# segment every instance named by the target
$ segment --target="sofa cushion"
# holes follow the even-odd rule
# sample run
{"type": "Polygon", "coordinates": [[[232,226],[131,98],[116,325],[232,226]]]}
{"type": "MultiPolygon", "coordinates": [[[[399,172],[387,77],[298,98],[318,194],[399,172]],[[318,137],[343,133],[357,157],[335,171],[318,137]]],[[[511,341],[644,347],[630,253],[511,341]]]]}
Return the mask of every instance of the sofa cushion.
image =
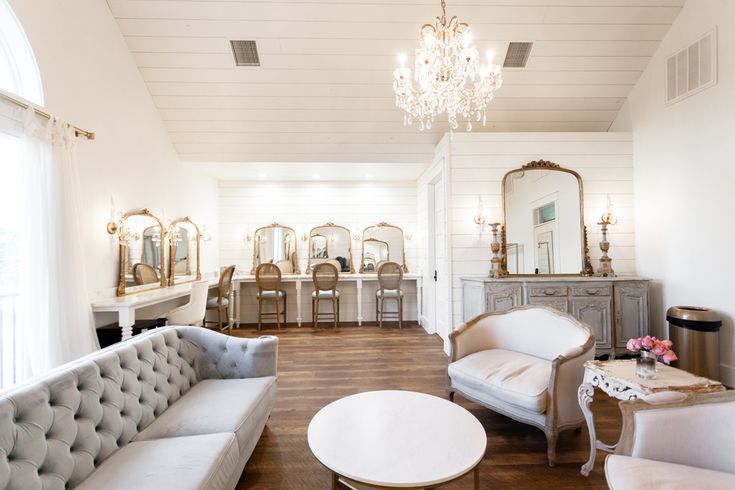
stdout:
{"type": "Polygon", "coordinates": [[[487,391],[491,394],[512,404],[537,413],[544,413],[546,409],[547,394],[551,371],[551,362],[546,360],[525,354],[501,349],[492,349],[473,353],[450,364],[448,368],[448,373],[454,385],[458,387],[464,385],[476,390],[487,391]]]}
{"type": "Polygon", "coordinates": [[[608,484],[612,490],[647,489],[685,490],[690,489],[728,489],[735,488],[735,475],[728,473],[714,471],[696,467],[618,455],[609,455],[605,463],[605,471],[608,484]]]}
{"type": "Polygon", "coordinates": [[[195,489],[218,490],[226,488],[226,484],[238,466],[239,452],[236,437],[231,433],[213,434],[135,442],[126,445],[109,458],[76,488],[80,490],[125,490],[134,489],[139,490],[173,488],[178,490],[195,489]]]}
{"type": "Polygon", "coordinates": [[[276,391],[276,377],[267,377],[239,379],[202,380],[144,430],[137,435],[135,441],[141,441],[162,438],[226,432],[233,432],[237,437],[240,449],[250,446],[251,438],[259,439],[260,431],[256,430],[268,415],[275,399],[276,391]]]}

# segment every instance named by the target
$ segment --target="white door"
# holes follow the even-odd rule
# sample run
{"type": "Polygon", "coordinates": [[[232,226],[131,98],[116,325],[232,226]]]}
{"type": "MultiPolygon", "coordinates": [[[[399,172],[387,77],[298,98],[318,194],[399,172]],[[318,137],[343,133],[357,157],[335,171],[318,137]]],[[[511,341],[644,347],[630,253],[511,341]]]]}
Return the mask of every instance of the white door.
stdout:
{"type": "Polygon", "coordinates": [[[450,309],[448,298],[448,259],[446,243],[446,217],[444,183],[441,174],[433,183],[434,204],[433,225],[434,273],[433,278],[435,293],[435,298],[433,307],[435,320],[436,331],[446,342],[450,331],[449,317],[450,309]]]}

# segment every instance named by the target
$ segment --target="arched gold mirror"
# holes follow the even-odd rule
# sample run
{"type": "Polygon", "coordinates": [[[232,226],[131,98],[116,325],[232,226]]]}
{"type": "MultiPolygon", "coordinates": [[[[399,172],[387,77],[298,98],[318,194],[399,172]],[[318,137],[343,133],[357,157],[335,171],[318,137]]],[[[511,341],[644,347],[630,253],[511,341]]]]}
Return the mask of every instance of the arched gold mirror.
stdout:
{"type": "Polygon", "coordinates": [[[403,231],[400,227],[382,222],[376,225],[365,228],[363,232],[361,262],[360,272],[365,273],[377,273],[378,267],[385,262],[395,262],[401,265],[405,273],[408,272],[405,255],[405,244],[403,231]]]}
{"type": "Polygon", "coordinates": [[[168,276],[168,284],[172,286],[177,283],[184,283],[202,279],[200,263],[202,234],[198,226],[188,217],[184,217],[171,222],[168,233],[169,253],[168,276]]]}
{"type": "Polygon", "coordinates": [[[273,263],[280,269],[282,274],[298,274],[300,271],[298,260],[296,234],[292,228],[275,223],[268,226],[258,228],[253,235],[253,265],[250,273],[253,274],[259,265],[265,263],[273,263]]]}
{"type": "Polygon", "coordinates": [[[165,268],[167,252],[165,241],[167,232],[164,227],[162,221],[154,215],[148,209],[132,210],[120,215],[118,219],[108,223],[107,232],[118,237],[119,247],[119,279],[117,291],[118,296],[167,286],[165,268]]]}
{"type": "Polygon", "coordinates": [[[310,272],[315,265],[326,262],[332,263],[340,272],[347,273],[354,272],[352,253],[352,240],[350,232],[348,228],[329,222],[324,225],[313,228],[309,233],[308,244],[308,263],[307,268],[310,272]]]}
{"type": "Polygon", "coordinates": [[[578,173],[547,161],[541,160],[529,163],[506,174],[502,182],[503,210],[503,227],[501,231],[501,267],[504,275],[592,275],[592,269],[589,257],[584,223],[583,182],[578,173]]]}

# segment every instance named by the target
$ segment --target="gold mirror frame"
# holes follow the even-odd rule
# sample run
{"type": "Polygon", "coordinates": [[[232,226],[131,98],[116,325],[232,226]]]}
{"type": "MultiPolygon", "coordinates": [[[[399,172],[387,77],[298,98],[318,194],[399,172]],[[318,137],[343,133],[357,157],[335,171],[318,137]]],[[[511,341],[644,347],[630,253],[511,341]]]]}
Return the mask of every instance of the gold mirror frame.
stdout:
{"type": "MultiPolygon", "coordinates": [[[[360,273],[366,273],[364,269],[364,251],[365,232],[369,229],[374,228],[387,227],[394,228],[400,231],[401,235],[402,245],[402,267],[405,274],[409,272],[406,262],[406,242],[404,233],[402,229],[398,226],[389,224],[385,222],[380,222],[380,223],[366,227],[363,231],[362,235],[361,246],[361,250],[360,273]]],[[[370,273],[377,273],[377,269],[375,272],[367,272],[370,273]]]]}
{"type": "MultiPolygon", "coordinates": [[[[162,288],[167,287],[167,280],[165,272],[165,258],[166,248],[164,244],[167,235],[167,231],[164,226],[163,222],[146,208],[129,211],[121,216],[118,221],[110,221],[107,225],[106,229],[109,234],[118,236],[119,246],[119,280],[117,290],[117,296],[123,296],[127,294],[132,294],[126,291],[126,276],[129,246],[128,243],[129,238],[126,223],[127,219],[136,216],[143,216],[151,218],[157,222],[160,230],[161,242],[161,252],[159,271],[160,282],[158,287],[162,288]]],[[[157,289],[157,287],[150,287],[134,291],[135,292],[150,291],[148,290],[157,289]]]]}
{"type": "Polygon", "coordinates": [[[201,250],[201,242],[202,236],[201,231],[197,224],[192,221],[187,215],[186,217],[177,219],[171,222],[169,226],[168,236],[169,248],[169,265],[168,285],[171,286],[175,285],[175,276],[174,272],[175,266],[175,233],[176,225],[183,223],[189,223],[194,227],[196,236],[196,266],[195,279],[191,279],[178,284],[183,284],[201,280],[201,270],[200,266],[201,250]]]}
{"type": "Polygon", "coordinates": [[[587,229],[584,223],[584,190],[582,178],[578,173],[570,169],[562,167],[558,164],[549,161],[541,160],[528,162],[520,168],[509,171],[504,176],[501,183],[502,205],[503,212],[501,230],[501,273],[503,276],[518,277],[538,277],[592,276],[594,272],[590,261],[587,237],[587,229]],[[572,175],[577,179],[579,190],[580,222],[581,244],[582,268],[580,273],[548,274],[539,275],[533,274],[509,274],[507,267],[506,221],[506,195],[505,191],[507,179],[513,174],[536,169],[564,172],[572,175]]]}
{"type": "Polygon", "coordinates": [[[257,228],[252,235],[253,247],[253,253],[251,275],[254,275],[258,265],[256,262],[256,239],[259,231],[272,228],[283,228],[288,230],[293,234],[294,240],[294,250],[292,262],[294,269],[291,274],[300,274],[300,268],[298,260],[298,245],[296,231],[292,228],[275,222],[270,225],[257,228]]]}
{"type": "Polygon", "coordinates": [[[332,222],[328,222],[322,225],[313,227],[310,231],[309,234],[307,246],[307,272],[312,271],[311,260],[311,248],[313,233],[316,230],[320,228],[331,227],[343,229],[347,232],[348,240],[349,266],[349,273],[354,273],[355,271],[353,264],[352,239],[352,234],[348,228],[340,225],[337,225],[332,222]]]}

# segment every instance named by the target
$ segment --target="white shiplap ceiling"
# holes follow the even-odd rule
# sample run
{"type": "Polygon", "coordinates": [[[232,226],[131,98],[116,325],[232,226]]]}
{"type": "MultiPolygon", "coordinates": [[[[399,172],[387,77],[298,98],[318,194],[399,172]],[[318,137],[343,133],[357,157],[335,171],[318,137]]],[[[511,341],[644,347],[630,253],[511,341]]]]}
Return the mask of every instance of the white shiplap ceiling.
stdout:
{"type": "MultiPolygon", "coordinates": [[[[392,92],[392,75],[398,52],[412,53],[417,44],[419,26],[439,14],[439,0],[305,0],[215,1],[193,0],[107,0],[181,158],[186,161],[218,163],[218,168],[229,162],[342,162],[411,164],[416,167],[429,163],[434,147],[448,126],[440,124],[425,132],[402,125],[402,113],[395,107],[392,92]],[[261,59],[261,67],[234,67],[229,39],[256,39],[261,59]]],[[[533,41],[534,45],[526,69],[504,69],[504,84],[491,105],[488,126],[473,131],[606,131],[660,42],[686,0],[448,0],[448,13],[470,23],[475,43],[482,52],[491,48],[502,62],[509,41],[533,41]]]]}

